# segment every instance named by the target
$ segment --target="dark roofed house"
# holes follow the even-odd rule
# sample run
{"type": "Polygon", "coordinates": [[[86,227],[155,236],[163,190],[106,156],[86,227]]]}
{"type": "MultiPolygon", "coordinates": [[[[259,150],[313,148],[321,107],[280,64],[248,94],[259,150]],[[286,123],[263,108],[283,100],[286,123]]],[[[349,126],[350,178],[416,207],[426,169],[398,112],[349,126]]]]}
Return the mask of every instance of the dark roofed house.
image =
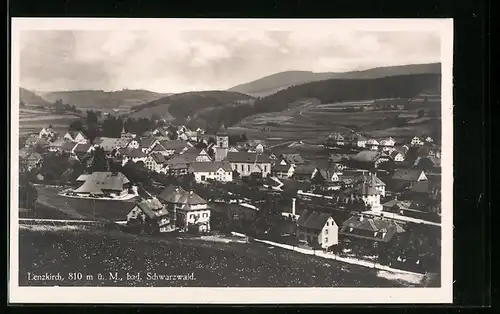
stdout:
{"type": "Polygon", "coordinates": [[[180,187],[168,186],[159,196],[159,198],[173,216],[174,221],[174,225],[182,231],[188,231],[191,227],[195,227],[198,231],[203,232],[210,230],[210,209],[206,201],[197,194],[191,191],[186,191],[180,187]]]}
{"type": "Polygon", "coordinates": [[[189,143],[185,142],[181,140],[170,140],[168,141],[161,141],[160,143],[165,150],[167,155],[178,154],[182,153],[190,147],[189,143]]]}
{"type": "Polygon", "coordinates": [[[397,223],[391,220],[383,218],[369,217],[362,215],[355,215],[346,220],[342,226],[339,234],[350,238],[355,238],[365,240],[372,242],[390,242],[395,235],[405,232],[405,230],[397,223]]]}
{"type": "Polygon", "coordinates": [[[136,203],[132,209],[127,215],[127,225],[131,227],[138,226],[142,226],[143,229],[149,233],[164,232],[172,231],[173,229],[170,223],[170,215],[168,211],[158,199],[154,198],[152,199],[142,200],[136,203]]]}
{"type": "Polygon", "coordinates": [[[305,162],[301,155],[297,153],[292,153],[288,154],[283,154],[280,156],[281,160],[288,164],[298,166],[303,165],[305,162]]]}
{"type": "Polygon", "coordinates": [[[361,167],[370,168],[377,168],[383,163],[392,161],[391,157],[384,153],[372,150],[364,150],[355,155],[350,158],[355,164],[361,167]]]}
{"type": "Polygon", "coordinates": [[[120,172],[115,173],[113,172],[94,172],[88,176],[83,184],[73,192],[84,195],[96,195],[108,197],[116,197],[123,196],[127,195],[130,187],[130,182],[128,178],[120,172]]]}
{"type": "Polygon", "coordinates": [[[310,245],[314,247],[318,246],[325,249],[338,244],[338,226],[330,214],[307,210],[303,210],[297,221],[296,236],[299,241],[310,245]]]}
{"type": "Polygon", "coordinates": [[[154,137],[146,137],[140,139],[139,144],[140,148],[143,152],[148,153],[153,149],[155,145],[156,145],[160,142],[154,137]]]}
{"type": "Polygon", "coordinates": [[[298,181],[308,181],[312,179],[312,176],[315,170],[316,170],[316,166],[314,165],[304,165],[295,168],[293,178],[298,181]]]}
{"type": "Polygon", "coordinates": [[[273,165],[271,169],[271,171],[272,175],[278,178],[290,178],[293,176],[294,170],[295,169],[293,165],[289,164],[281,165],[283,164],[278,163],[274,165],[273,165]]]}

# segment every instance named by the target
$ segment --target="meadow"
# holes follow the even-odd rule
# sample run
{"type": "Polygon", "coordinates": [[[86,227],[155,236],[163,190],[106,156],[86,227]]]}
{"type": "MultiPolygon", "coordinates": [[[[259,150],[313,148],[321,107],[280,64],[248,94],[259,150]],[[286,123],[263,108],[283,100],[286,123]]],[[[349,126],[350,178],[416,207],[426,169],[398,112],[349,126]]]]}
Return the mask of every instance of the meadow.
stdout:
{"type": "Polygon", "coordinates": [[[79,115],[71,114],[55,114],[50,112],[32,109],[22,109],[19,114],[19,132],[21,135],[36,132],[38,133],[41,129],[50,125],[54,128],[56,132],[65,132],[70,124],[74,121],[80,119],[79,115]]]}
{"type": "Polygon", "coordinates": [[[47,228],[47,230],[22,228],[19,235],[19,285],[24,286],[43,285],[76,286],[146,286],[233,287],[399,287],[403,284],[382,278],[375,270],[324,259],[257,243],[221,243],[210,241],[179,239],[166,236],[147,237],[130,235],[119,231],[97,230],[56,230],[47,228]],[[166,280],[146,280],[146,272],[168,275],[173,274],[194,274],[193,280],[172,281],[166,280]],[[59,282],[27,281],[27,272],[36,274],[49,273],[60,273],[66,280],[59,282]],[[107,275],[117,271],[122,278],[127,273],[141,273],[141,280],[113,280],[107,275]],[[82,273],[84,279],[76,282],[68,279],[68,274],[76,270],[82,273]],[[100,280],[96,277],[98,273],[104,274],[104,278],[100,280]],[[87,273],[93,276],[87,278],[87,273]]]}

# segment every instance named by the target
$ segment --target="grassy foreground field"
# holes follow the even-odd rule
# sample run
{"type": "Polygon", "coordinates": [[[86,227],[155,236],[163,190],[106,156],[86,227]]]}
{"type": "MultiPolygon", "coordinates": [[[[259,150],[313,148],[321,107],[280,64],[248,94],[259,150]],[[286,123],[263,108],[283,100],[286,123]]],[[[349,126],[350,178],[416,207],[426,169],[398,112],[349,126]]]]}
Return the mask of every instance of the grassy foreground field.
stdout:
{"type": "Polygon", "coordinates": [[[134,236],[116,231],[88,230],[56,230],[48,228],[44,230],[30,230],[21,228],[19,238],[19,285],[24,286],[45,286],[49,285],[70,286],[138,286],[247,287],[400,287],[399,283],[379,277],[377,272],[370,269],[305,255],[256,243],[243,244],[237,243],[221,243],[169,238],[150,238],[134,236]],[[165,275],[175,275],[194,274],[191,280],[147,280],[147,272],[165,275]],[[28,272],[32,274],[59,274],[66,279],[62,281],[28,281],[28,272]],[[126,273],[140,273],[140,280],[126,280],[126,273]],[[69,273],[82,272],[82,280],[69,280],[69,273]],[[108,276],[116,271],[123,280],[114,280],[108,276]],[[102,279],[98,279],[98,274],[103,274],[102,279]]]}

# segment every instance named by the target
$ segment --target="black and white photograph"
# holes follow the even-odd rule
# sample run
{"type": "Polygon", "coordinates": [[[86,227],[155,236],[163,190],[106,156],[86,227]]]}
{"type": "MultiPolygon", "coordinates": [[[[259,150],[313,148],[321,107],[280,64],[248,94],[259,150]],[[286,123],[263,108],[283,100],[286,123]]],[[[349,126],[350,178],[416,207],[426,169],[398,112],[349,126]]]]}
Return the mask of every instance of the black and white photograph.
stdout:
{"type": "Polygon", "coordinates": [[[216,19],[120,19],[18,18],[12,20],[11,91],[9,302],[47,303],[452,303],[453,261],[453,139],[452,110],[453,19],[332,19],[328,20],[216,19]]]}

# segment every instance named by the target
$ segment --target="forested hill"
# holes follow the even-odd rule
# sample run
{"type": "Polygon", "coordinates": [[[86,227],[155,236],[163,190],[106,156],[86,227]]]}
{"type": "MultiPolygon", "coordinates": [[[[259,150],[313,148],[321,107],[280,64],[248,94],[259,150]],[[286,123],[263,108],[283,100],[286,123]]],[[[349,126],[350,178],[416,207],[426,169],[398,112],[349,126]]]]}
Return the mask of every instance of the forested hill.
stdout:
{"type": "Polygon", "coordinates": [[[24,88],[19,88],[19,100],[25,104],[32,105],[43,106],[47,106],[51,105],[49,102],[44,99],[34,92],[31,91],[24,88]]]}
{"type": "Polygon", "coordinates": [[[167,95],[146,90],[132,90],[126,89],[115,91],[91,90],[59,91],[45,92],[40,95],[49,102],[54,102],[60,99],[67,104],[74,105],[78,108],[84,109],[87,108],[102,108],[109,109],[121,107],[129,107],[158,99],[167,95]]]}
{"type": "Polygon", "coordinates": [[[243,93],[254,96],[264,97],[290,86],[298,85],[318,81],[332,79],[373,79],[394,76],[424,74],[441,74],[441,63],[432,63],[430,64],[416,64],[396,66],[380,67],[366,70],[345,72],[341,73],[329,72],[318,73],[307,71],[290,71],[282,72],[263,77],[254,81],[238,85],[229,89],[229,90],[243,93]]]}
{"type": "Polygon", "coordinates": [[[261,113],[279,112],[288,109],[289,105],[298,100],[308,98],[314,98],[318,99],[323,103],[330,103],[346,101],[357,101],[387,98],[411,98],[423,92],[433,94],[440,94],[441,90],[441,74],[416,74],[414,75],[409,75],[386,77],[374,79],[333,79],[308,83],[287,88],[269,96],[257,100],[253,105],[241,106],[234,108],[224,108],[224,112],[223,110],[207,112],[203,117],[206,120],[218,121],[220,124],[233,125],[245,118],[249,116],[261,113]]]}
{"type": "Polygon", "coordinates": [[[198,111],[207,109],[208,108],[217,107],[239,102],[247,102],[252,100],[252,97],[241,93],[224,91],[202,91],[198,92],[189,92],[172,95],[158,99],[154,101],[139,105],[132,108],[133,112],[132,117],[150,117],[154,115],[164,118],[183,119],[194,116],[198,111]]]}

